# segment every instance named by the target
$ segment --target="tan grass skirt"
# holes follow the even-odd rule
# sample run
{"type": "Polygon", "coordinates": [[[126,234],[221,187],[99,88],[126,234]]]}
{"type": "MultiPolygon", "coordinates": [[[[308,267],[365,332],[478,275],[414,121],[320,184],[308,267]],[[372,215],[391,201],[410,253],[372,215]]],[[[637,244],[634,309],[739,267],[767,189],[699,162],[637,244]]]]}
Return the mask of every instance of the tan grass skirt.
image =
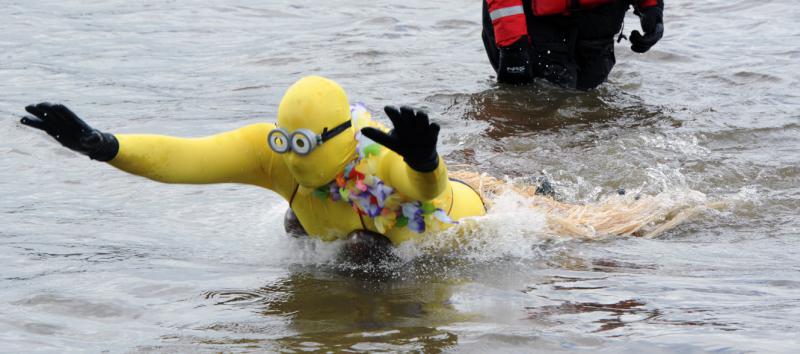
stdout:
{"type": "Polygon", "coordinates": [[[579,205],[560,202],[550,197],[535,194],[536,186],[497,178],[470,171],[450,171],[449,175],[468,184],[480,194],[486,205],[487,209],[491,209],[494,199],[503,193],[511,192],[519,194],[530,200],[531,206],[542,211],[546,216],[547,228],[546,232],[554,236],[563,236],[585,238],[597,238],[611,236],[624,236],[655,237],[706,210],[724,208],[724,202],[709,203],[704,201],[671,200],[669,196],[659,195],[655,196],[611,195],[593,203],[579,205]]]}

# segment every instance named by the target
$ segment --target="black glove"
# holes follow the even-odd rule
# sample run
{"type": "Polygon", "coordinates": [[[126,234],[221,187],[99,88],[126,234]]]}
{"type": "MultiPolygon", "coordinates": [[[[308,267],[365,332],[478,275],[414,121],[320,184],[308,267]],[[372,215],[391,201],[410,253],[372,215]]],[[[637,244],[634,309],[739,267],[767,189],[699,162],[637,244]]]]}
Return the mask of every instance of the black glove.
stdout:
{"type": "Polygon", "coordinates": [[[408,166],[419,172],[431,172],[437,168],[439,161],[436,147],[440,126],[435,123],[429,123],[429,119],[426,113],[403,105],[399,110],[391,105],[383,108],[395,127],[387,134],[375,128],[369,127],[361,129],[362,134],[376,142],[394,151],[403,157],[408,166]]]}
{"type": "Polygon", "coordinates": [[[34,116],[24,116],[20,122],[25,125],[45,131],[63,145],[68,148],[88,156],[92,159],[102,161],[109,161],[115,157],[119,148],[119,143],[113,134],[105,133],[92,128],[66,107],[60,104],[40,103],[25,107],[26,111],[34,116]]]}
{"type": "Polygon", "coordinates": [[[498,48],[499,52],[498,77],[498,82],[514,84],[530,83],[533,79],[533,72],[531,62],[531,49],[527,36],[521,38],[509,46],[498,48]]]}
{"type": "Polygon", "coordinates": [[[655,6],[651,7],[636,9],[635,14],[639,16],[642,29],[645,33],[643,36],[638,30],[634,30],[631,34],[629,39],[632,44],[631,48],[634,52],[641,53],[646,52],[662,38],[664,30],[663,21],[663,8],[659,6],[655,6]]]}

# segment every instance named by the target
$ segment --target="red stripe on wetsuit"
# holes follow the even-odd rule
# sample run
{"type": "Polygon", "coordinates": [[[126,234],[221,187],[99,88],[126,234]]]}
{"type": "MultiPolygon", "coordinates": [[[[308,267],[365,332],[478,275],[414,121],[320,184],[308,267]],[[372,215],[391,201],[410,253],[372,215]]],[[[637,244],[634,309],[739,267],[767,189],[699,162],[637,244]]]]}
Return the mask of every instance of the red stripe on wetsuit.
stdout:
{"type": "Polygon", "coordinates": [[[639,6],[644,8],[658,6],[659,4],[659,0],[640,0],[639,2],[639,6]]]}
{"type": "MultiPolygon", "coordinates": [[[[527,36],[527,30],[526,21],[522,5],[530,3],[536,16],[554,15],[561,14],[568,14],[573,11],[585,8],[589,8],[613,2],[615,0],[529,0],[525,1],[521,0],[486,0],[488,7],[494,30],[496,46],[501,47],[505,47],[514,43],[521,38],[527,36]]],[[[658,6],[661,0],[638,0],[638,5],[644,8],[658,6]]]]}
{"type": "Polygon", "coordinates": [[[573,11],[577,11],[582,9],[586,9],[613,2],[615,0],[532,0],[531,2],[534,14],[537,16],[556,15],[561,14],[568,14],[573,11]]]}

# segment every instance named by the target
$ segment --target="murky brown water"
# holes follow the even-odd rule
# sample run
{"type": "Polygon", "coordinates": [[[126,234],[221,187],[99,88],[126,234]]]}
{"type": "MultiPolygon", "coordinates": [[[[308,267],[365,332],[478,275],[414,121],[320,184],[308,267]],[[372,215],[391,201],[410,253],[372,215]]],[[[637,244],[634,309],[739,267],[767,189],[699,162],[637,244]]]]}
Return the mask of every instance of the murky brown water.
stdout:
{"type": "MultiPolygon", "coordinates": [[[[618,64],[608,84],[590,93],[563,92],[541,83],[527,88],[497,87],[480,41],[480,2],[471,1],[356,2],[230,1],[216,5],[200,2],[46,1],[0,1],[0,258],[0,352],[87,352],[388,351],[544,352],[561,351],[654,352],[797,352],[800,311],[800,89],[800,10],[793,1],[667,1],[666,36],[648,55],[637,55],[618,43],[618,64]],[[443,126],[440,151],[451,162],[473,164],[475,169],[501,175],[547,174],[567,201],[587,202],[620,188],[668,197],[729,201],[729,209],[708,212],[657,239],[555,240],[541,237],[542,218],[518,207],[513,196],[505,196],[485,219],[479,243],[454,254],[431,256],[410,245],[396,250],[403,261],[382,278],[357,276],[335,261],[337,245],[290,239],[281,231],[285,203],[269,191],[237,185],[197,186],[161,185],[128,175],[63,149],[47,137],[16,123],[24,105],[44,100],[65,102],[97,127],[114,132],[152,132],[193,137],[274,119],[281,93],[300,76],[323,74],[340,82],[352,98],[377,111],[385,104],[405,103],[427,108],[443,126]]],[[[627,32],[637,27],[634,17],[628,17],[627,32]]]]}

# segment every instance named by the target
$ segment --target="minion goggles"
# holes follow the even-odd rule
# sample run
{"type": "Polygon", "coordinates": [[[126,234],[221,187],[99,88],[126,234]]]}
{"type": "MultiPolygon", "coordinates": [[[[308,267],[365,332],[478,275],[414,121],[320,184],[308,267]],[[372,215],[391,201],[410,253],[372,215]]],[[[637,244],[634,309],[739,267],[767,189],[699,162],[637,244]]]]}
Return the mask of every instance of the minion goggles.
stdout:
{"type": "Polygon", "coordinates": [[[291,133],[281,128],[274,128],[268,135],[268,144],[271,149],[277,153],[283,154],[291,150],[300,155],[308,155],[318,146],[328,140],[333,138],[344,131],[351,126],[352,122],[349,120],[342,123],[330,130],[325,126],[322,133],[318,135],[309,129],[299,129],[291,133]]]}

